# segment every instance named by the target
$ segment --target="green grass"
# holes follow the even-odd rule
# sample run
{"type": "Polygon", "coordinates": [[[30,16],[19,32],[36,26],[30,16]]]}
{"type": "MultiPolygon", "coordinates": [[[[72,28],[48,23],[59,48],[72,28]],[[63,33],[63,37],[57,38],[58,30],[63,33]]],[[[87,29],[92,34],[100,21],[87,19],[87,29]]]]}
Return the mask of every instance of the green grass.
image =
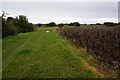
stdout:
{"type": "Polygon", "coordinates": [[[99,77],[97,73],[92,70],[88,68],[86,68],[85,62],[82,58],[75,55],[76,54],[75,51],[70,48],[71,47],[72,47],[69,42],[63,39],[54,31],[56,29],[54,28],[41,28],[33,32],[26,33],[22,33],[15,36],[11,36],[6,38],[4,38],[2,43],[3,47],[2,49],[3,51],[2,55],[3,59],[3,70],[2,74],[3,78],[97,78],[99,77]],[[49,33],[44,32],[47,30],[51,30],[50,31],[49,33]]]}

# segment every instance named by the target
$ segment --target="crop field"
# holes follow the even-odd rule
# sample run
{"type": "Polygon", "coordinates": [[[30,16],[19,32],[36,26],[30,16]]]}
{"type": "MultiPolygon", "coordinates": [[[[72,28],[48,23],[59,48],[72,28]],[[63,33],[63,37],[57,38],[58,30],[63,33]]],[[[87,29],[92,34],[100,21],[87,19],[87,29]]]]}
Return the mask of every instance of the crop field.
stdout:
{"type": "Polygon", "coordinates": [[[50,1],[44,0],[42,3],[42,0],[38,1],[33,0],[27,1],[22,0],[14,1],[16,0],[9,1],[1,1],[2,8],[0,14],[0,18],[1,24],[0,28],[1,32],[0,37],[1,48],[0,49],[1,53],[1,57],[0,78],[4,80],[15,79],[42,79],[46,78],[53,79],[74,79],[72,78],[83,80],[83,78],[87,80],[88,79],[95,80],[93,79],[108,80],[114,79],[120,80],[120,26],[120,22],[118,19],[118,14],[120,14],[118,1],[110,2],[86,1],[70,0],[58,0],[57,2],[54,0],[48,0],[50,1]]]}
{"type": "Polygon", "coordinates": [[[120,27],[75,27],[77,28],[73,27],[64,27],[66,28],[61,28],[57,30],[60,32],[61,36],[65,37],[68,40],[73,44],[80,47],[85,48],[86,48],[88,53],[92,53],[94,56],[98,57],[101,62],[105,62],[109,67],[111,65],[115,67],[113,68],[118,70],[118,74],[120,74],[119,71],[120,73],[120,64],[119,66],[120,62],[120,27]]]}
{"type": "Polygon", "coordinates": [[[72,47],[70,43],[64,39],[60,37],[56,31],[54,30],[57,28],[40,28],[36,30],[35,31],[26,33],[22,33],[12,36],[10,36],[3,38],[2,42],[3,48],[2,47],[3,52],[2,56],[3,62],[3,67],[2,65],[3,70],[2,74],[3,78],[98,78],[102,77],[96,70],[88,65],[86,61],[81,57],[76,55],[76,51],[75,51],[74,47],[72,47]],[[49,31],[48,33],[45,31],[49,31]]]}

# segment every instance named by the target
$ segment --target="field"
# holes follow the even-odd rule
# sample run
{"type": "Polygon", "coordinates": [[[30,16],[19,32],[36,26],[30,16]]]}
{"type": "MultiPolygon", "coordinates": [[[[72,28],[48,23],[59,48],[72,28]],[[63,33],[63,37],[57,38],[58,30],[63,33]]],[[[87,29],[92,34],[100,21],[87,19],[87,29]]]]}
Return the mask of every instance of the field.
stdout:
{"type": "Polygon", "coordinates": [[[3,63],[2,68],[3,66],[3,70],[2,74],[3,78],[97,78],[102,77],[96,70],[88,65],[86,61],[81,57],[76,55],[81,52],[76,52],[74,47],[72,47],[70,43],[64,39],[59,36],[57,32],[55,32],[55,28],[40,28],[32,32],[26,33],[21,33],[14,36],[10,36],[5,38],[3,38],[2,46],[3,45],[2,51],[3,49],[2,57],[3,63]],[[46,33],[47,30],[51,31],[48,33],[46,33]]]}
{"type": "Polygon", "coordinates": [[[67,28],[62,28],[61,30],[61,28],[58,30],[62,36],[67,38],[67,40],[68,40],[72,43],[80,47],[84,47],[83,48],[85,47],[87,50],[87,52],[91,52],[95,54],[97,56],[101,58],[107,63],[109,64],[120,63],[120,58],[119,60],[120,54],[119,55],[120,51],[120,47],[119,43],[120,37],[120,28],[118,27],[65,27],[67,28]]]}

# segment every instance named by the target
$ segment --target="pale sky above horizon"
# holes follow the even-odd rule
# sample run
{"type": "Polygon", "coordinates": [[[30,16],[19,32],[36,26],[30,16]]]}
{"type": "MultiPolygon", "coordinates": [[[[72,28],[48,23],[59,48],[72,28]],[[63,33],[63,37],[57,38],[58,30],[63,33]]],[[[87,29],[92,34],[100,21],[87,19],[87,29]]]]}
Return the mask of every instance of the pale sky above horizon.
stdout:
{"type": "Polygon", "coordinates": [[[119,2],[120,0],[0,0],[3,2],[119,2]]]}
{"type": "MultiPolygon", "coordinates": [[[[29,22],[36,23],[47,23],[51,22],[62,23],[79,22],[84,24],[85,23],[96,23],[111,22],[118,22],[118,5],[117,0],[114,0],[117,2],[15,2],[12,0],[13,2],[8,2],[8,0],[4,0],[3,2],[2,0],[2,11],[4,11],[10,14],[11,15],[7,15],[14,17],[20,15],[24,15],[28,17],[29,22]]],[[[30,0],[28,1],[32,1],[34,0],[30,0]]],[[[33,1],[37,1],[39,0],[35,0],[33,1]]],[[[73,1],[77,1],[79,0],[75,0],[73,1]]],[[[47,1],[47,0],[43,0],[45,1],[47,1]]],[[[72,1],[74,0],[69,0],[72,1]]],[[[55,0],[51,0],[53,1],[55,0]]],[[[56,0],[58,1],[60,0],[56,0]]],[[[61,0],[63,1],[65,0],[61,0]]]]}

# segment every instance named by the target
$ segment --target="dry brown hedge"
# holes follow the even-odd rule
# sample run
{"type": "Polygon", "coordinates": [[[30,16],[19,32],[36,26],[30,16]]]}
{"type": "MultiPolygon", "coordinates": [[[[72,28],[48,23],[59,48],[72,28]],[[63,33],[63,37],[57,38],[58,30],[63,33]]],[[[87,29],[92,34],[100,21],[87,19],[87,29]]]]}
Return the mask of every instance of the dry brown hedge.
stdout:
{"type": "Polygon", "coordinates": [[[120,62],[120,27],[66,27],[62,28],[58,29],[58,30],[62,36],[66,37],[66,39],[78,46],[83,47],[85,47],[89,53],[90,52],[91,52],[97,56],[98,56],[104,61],[110,64],[117,63],[118,63],[119,66],[120,62]]]}

